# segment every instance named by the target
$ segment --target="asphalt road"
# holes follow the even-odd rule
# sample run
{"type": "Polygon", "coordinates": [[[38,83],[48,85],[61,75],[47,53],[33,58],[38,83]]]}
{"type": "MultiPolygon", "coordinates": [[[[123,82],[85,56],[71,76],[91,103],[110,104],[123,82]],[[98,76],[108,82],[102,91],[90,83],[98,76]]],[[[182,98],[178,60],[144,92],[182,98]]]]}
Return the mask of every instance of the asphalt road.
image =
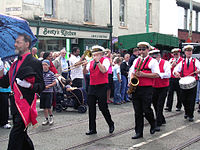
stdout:
{"type": "MultiPolygon", "coordinates": [[[[183,118],[184,114],[183,110],[180,112],[176,112],[175,109],[170,112],[163,112],[166,118],[167,124],[161,127],[161,131],[157,132],[153,135],[149,134],[150,125],[145,121],[144,134],[144,138],[134,140],[130,138],[134,135],[134,113],[132,103],[126,103],[121,105],[117,105],[109,104],[110,111],[113,119],[115,123],[115,130],[113,134],[109,134],[109,129],[101,113],[98,108],[97,117],[97,135],[86,136],[85,134],[88,130],[88,112],[84,114],[79,114],[77,111],[70,108],[65,111],[58,113],[54,112],[54,124],[51,126],[42,126],[41,124],[44,119],[43,112],[38,107],[38,117],[39,127],[34,130],[31,126],[28,131],[31,138],[34,144],[36,150],[65,150],[69,149],[82,150],[147,150],[167,150],[174,149],[199,150],[200,148],[200,115],[195,111],[195,118],[194,122],[189,122],[183,118]]],[[[6,150],[8,142],[8,137],[10,130],[4,129],[0,129],[0,150],[6,150]]]]}

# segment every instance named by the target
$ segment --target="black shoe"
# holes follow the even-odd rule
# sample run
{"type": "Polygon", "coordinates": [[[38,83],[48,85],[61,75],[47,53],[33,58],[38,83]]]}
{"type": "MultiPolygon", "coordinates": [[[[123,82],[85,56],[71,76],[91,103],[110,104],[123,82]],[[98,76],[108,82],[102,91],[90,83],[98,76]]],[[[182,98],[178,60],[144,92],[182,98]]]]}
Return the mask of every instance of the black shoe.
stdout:
{"type": "Polygon", "coordinates": [[[189,117],[189,122],[193,122],[194,121],[193,117],[189,117]]]}
{"type": "Polygon", "coordinates": [[[86,136],[87,135],[97,134],[97,132],[93,130],[89,130],[91,131],[86,132],[86,136]]]}
{"type": "Polygon", "coordinates": [[[177,108],[176,111],[181,111],[181,108],[177,108]]]}
{"type": "Polygon", "coordinates": [[[171,109],[167,108],[163,109],[169,112],[171,112],[171,109]]]}
{"type": "Polygon", "coordinates": [[[160,131],[160,126],[156,126],[158,127],[155,127],[155,131],[158,132],[160,131]]]}
{"type": "Polygon", "coordinates": [[[141,134],[137,133],[136,135],[131,138],[134,139],[142,138],[144,136],[141,134]]]}
{"type": "Polygon", "coordinates": [[[168,111],[170,109],[167,107],[163,109],[166,110],[168,111]]]}
{"type": "Polygon", "coordinates": [[[109,133],[113,133],[115,128],[114,125],[113,123],[113,125],[109,127],[109,133]]]}
{"type": "Polygon", "coordinates": [[[184,119],[187,119],[188,117],[188,115],[184,115],[184,119]]]}
{"type": "Polygon", "coordinates": [[[165,119],[163,122],[162,120],[162,124],[166,124],[166,123],[165,119]]]}
{"type": "Polygon", "coordinates": [[[155,127],[151,127],[150,130],[150,134],[154,134],[156,132],[155,127]]]}

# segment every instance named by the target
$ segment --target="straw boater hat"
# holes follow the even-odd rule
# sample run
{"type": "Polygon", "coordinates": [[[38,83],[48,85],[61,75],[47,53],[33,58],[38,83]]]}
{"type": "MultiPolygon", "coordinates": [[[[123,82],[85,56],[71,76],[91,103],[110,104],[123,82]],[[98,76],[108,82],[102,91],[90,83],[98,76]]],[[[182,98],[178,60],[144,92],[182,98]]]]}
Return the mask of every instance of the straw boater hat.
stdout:
{"type": "Polygon", "coordinates": [[[102,53],[105,52],[105,48],[101,46],[97,45],[96,45],[92,47],[92,52],[91,50],[92,54],[102,53]]]}
{"type": "Polygon", "coordinates": [[[160,53],[160,50],[156,49],[154,50],[149,51],[148,55],[149,54],[150,55],[160,53]]]}
{"type": "Polygon", "coordinates": [[[147,42],[139,42],[137,45],[138,48],[140,45],[143,45],[149,48],[150,50],[150,44],[147,42]]]}
{"type": "Polygon", "coordinates": [[[193,50],[194,49],[193,45],[187,45],[183,47],[183,51],[185,51],[187,49],[193,50]]]}
{"type": "Polygon", "coordinates": [[[181,49],[177,48],[175,48],[171,50],[171,53],[180,52],[181,52],[181,49]]]}

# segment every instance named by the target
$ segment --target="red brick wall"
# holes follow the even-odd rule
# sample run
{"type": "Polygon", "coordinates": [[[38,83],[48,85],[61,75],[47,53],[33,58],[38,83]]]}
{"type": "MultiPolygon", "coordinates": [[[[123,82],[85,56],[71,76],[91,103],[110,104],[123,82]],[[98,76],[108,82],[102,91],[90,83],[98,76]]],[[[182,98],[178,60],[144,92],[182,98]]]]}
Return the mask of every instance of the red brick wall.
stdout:
{"type": "MultiPolygon", "coordinates": [[[[189,31],[188,30],[184,30],[178,29],[178,38],[181,40],[185,40],[185,43],[187,41],[188,37],[188,33],[189,31]]],[[[200,43],[200,32],[193,32],[192,35],[192,42],[196,43],[196,42],[200,43]]]]}

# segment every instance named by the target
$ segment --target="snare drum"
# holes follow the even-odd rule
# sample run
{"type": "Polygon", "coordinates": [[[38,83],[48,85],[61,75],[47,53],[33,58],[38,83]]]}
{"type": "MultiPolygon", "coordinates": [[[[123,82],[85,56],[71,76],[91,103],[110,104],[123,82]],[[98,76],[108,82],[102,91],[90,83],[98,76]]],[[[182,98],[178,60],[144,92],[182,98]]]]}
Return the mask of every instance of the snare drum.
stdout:
{"type": "Polygon", "coordinates": [[[180,88],[183,89],[190,89],[194,88],[197,84],[195,77],[191,76],[185,76],[187,77],[182,77],[179,81],[180,88]]]}

